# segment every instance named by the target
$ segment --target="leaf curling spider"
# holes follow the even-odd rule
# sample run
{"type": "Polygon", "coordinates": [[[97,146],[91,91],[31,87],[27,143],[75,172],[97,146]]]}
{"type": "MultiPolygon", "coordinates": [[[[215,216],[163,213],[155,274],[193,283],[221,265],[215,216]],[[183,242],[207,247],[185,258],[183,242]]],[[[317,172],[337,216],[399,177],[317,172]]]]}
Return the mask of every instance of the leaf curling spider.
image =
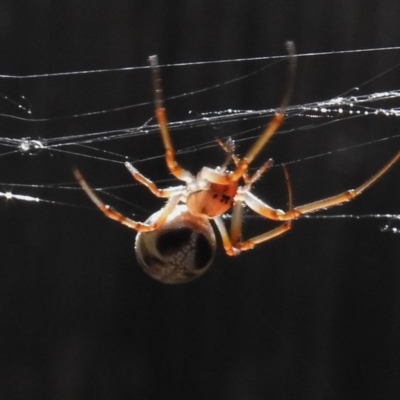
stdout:
{"type": "Polygon", "coordinates": [[[233,143],[219,144],[227,154],[225,163],[215,169],[205,166],[195,175],[184,169],[177,162],[168,127],[166,112],[164,106],[159,64],[157,56],[149,57],[152,76],[155,112],[165,150],[165,158],[168,169],[176,178],[186,184],[163,189],[159,189],[154,182],[144,176],[128,161],[125,165],[135,179],[149,189],[156,197],[168,199],[164,207],[152,215],[144,222],[137,222],[121,214],[105,204],[89,186],[78,169],[74,170],[75,178],[91,200],[106,216],[138,232],[135,242],[135,252],[140,265],[148,275],[164,283],[182,283],[190,281],[203,274],[212,263],[216,249],[216,238],[209,220],[213,220],[221,239],[226,254],[233,256],[280,235],[291,229],[291,222],[302,215],[338,205],[355,198],[384,175],[400,157],[400,151],[387,163],[362,185],[333,196],[299,206],[293,207],[290,184],[286,168],[285,173],[289,197],[289,207],[288,211],[273,208],[252,193],[251,186],[270,167],[271,161],[266,162],[252,177],[248,173],[249,166],[282,124],[293,88],[296,63],[294,42],[287,42],[288,58],[288,84],[280,105],[276,113],[259,137],[243,157],[235,156],[233,149],[233,143]],[[250,239],[241,241],[242,215],[243,205],[246,205],[256,213],[268,219],[283,222],[280,226],[250,239]],[[229,234],[221,215],[232,209],[231,224],[229,234]],[[231,161],[234,165],[233,170],[227,169],[231,161]]]}

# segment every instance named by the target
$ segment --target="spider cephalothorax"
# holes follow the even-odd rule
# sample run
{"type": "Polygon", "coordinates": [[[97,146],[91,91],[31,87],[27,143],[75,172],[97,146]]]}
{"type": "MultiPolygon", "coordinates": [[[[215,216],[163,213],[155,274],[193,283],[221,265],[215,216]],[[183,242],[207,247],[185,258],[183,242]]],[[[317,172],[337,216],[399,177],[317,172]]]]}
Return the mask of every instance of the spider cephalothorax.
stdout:
{"type": "MultiPolygon", "coordinates": [[[[233,206],[234,200],[238,187],[238,182],[234,181],[226,184],[213,183],[203,177],[209,168],[204,167],[198,174],[191,184],[188,184],[188,191],[186,199],[186,204],[189,211],[194,215],[201,216],[207,218],[214,218],[227,212],[233,206]]],[[[225,177],[226,172],[219,172],[221,177],[225,177]]]]}

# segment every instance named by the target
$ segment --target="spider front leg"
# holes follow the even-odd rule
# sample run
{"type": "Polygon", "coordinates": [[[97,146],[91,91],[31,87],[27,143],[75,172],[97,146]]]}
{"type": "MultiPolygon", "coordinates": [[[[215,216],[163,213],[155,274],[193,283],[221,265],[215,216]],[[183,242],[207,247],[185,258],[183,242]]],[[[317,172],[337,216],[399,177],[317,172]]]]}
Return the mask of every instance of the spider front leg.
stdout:
{"type": "Polygon", "coordinates": [[[193,177],[191,173],[180,166],[175,159],[175,152],[172,143],[168,127],[166,112],[164,106],[159,64],[157,55],[149,56],[149,61],[152,71],[152,76],[154,96],[155,113],[160,129],[161,136],[163,141],[166,153],[165,156],[167,166],[172,174],[178,179],[188,183],[192,181],[193,177]]]}
{"type": "Polygon", "coordinates": [[[231,174],[230,179],[236,181],[240,179],[247,171],[251,163],[273,136],[282,124],[284,119],[286,110],[289,104],[294,85],[295,71],[296,67],[295,46],[293,42],[289,41],[286,44],[288,55],[288,78],[286,90],[282,99],[278,110],[276,114],[269,123],[256,141],[241,160],[232,174],[231,174]]]}
{"type": "MultiPolygon", "coordinates": [[[[220,171],[225,172],[230,162],[233,161],[237,167],[241,161],[240,157],[235,154],[234,149],[235,145],[233,139],[229,137],[225,144],[221,140],[217,139],[217,143],[227,154],[227,158],[225,162],[219,169],[220,171]]],[[[260,179],[265,172],[272,167],[273,163],[273,159],[271,158],[260,167],[253,175],[249,176],[248,171],[243,174],[242,178],[244,181],[247,189],[250,190],[253,183],[260,179]]]]}
{"type": "Polygon", "coordinates": [[[156,221],[151,224],[144,223],[135,221],[123,215],[104,203],[90,187],[78,169],[74,169],[73,172],[75,177],[82,188],[94,204],[102,211],[105,216],[139,232],[148,232],[153,231],[161,227],[169,215],[174,209],[180,201],[180,194],[178,194],[171,196],[156,221]]]}

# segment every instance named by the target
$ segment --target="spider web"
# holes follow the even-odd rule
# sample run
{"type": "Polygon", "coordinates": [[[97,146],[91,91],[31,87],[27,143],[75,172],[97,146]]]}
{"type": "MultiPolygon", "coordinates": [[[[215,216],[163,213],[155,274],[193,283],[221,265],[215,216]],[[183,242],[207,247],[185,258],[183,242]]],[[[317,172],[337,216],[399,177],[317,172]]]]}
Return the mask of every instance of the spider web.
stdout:
{"type": "MultiPolygon", "coordinates": [[[[128,160],[161,187],[176,185],[166,170],[162,145],[154,118],[148,65],[112,69],[24,75],[0,75],[3,84],[0,119],[0,163],[3,177],[0,194],[4,201],[27,202],[63,207],[93,208],[71,176],[71,168],[78,165],[84,175],[107,203],[135,218],[142,219],[154,212],[152,200],[143,203],[136,195],[136,191],[143,191],[125,170],[124,163],[128,160]],[[109,86],[129,88],[117,89],[111,97],[109,86]]],[[[400,47],[333,52],[298,54],[299,65],[308,62],[315,67],[322,66],[329,60],[340,58],[374,57],[383,52],[392,54],[391,61],[363,80],[353,75],[342,84],[343,90],[336,94],[337,89],[317,94],[307,92],[302,85],[301,66],[297,74],[298,83],[292,104],[288,107],[284,125],[252,166],[254,171],[267,157],[275,157],[274,169],[278,170],[285,163],[296,176],[296,171],[314,171],[316,162],[322,161],[327,168],[327,174],[343,169],[337,166],[347,160],[355,164],[349,175],[356,175],[351,185],[357,185],[367,178],[374,170],[363,171],[372,154],[378,151],[384,155],[377,157],[375,170],[386,162],[399,142],[398,118],[400,114],[400,89],[394,88],[395,75],[400,64],[394,62],[400,47]]],[[[252,101],[251,108],[243,108],[236,99],[256,86],[267,86],[275,74],[284,82],[283,68],[287,55],[269,57],[181,63],[162,66],[165,101],[170,120],[169,126],[179,162],[194,173],[203,165],[216,166],[223,162],[224,156],[215,139],[226,140],[229,136],[235,140],[239,156],[256,139],[267,122],[274,114],[284,87],[275,76],[272,89],[275,100],[258,97],[252,101]],[[183,76],[177,87],[171,87],[170,83],[175,75],[183,76]],[[270,108],[259,107],[265,103],[272,103],[270,108]],[[219,74],[210,75],[212,69],[218,69],[219,74]],[[192,81],[197,74],[205,78],[192,81]]],[[[376,219],[383,231],[400,232],[400,209],[386,211],[383,204],[380,212],[360,213],[342,213],[336,208],[333,212],[308,215],[303,219],[376,219]]],[[[337,189],[331,188],[321,196],[317,191],[312,195],[318,198],[353,187],[341,182],[337,189]]],[[[282,196],[276,200],[282,209],[285,205],[285,189],[281,187],[282,196]]],[[[257,192],[264,199],[263,184],[257,184],[257,192]]],[[[249,214],[245,218],[260,218],[249,214]]]]}

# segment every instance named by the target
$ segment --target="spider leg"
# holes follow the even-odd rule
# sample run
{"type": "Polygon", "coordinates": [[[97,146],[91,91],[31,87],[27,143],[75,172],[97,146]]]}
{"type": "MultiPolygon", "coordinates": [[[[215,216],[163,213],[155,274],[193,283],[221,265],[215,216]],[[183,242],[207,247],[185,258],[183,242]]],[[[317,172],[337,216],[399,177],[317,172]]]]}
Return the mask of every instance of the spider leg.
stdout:
{"type": "Polygon", "coordinates": [[[261,235],[255,237],[244,242],[238,242],[234,244],[229,236],[224,223],[221,217],[216,217],[214,221],[222,239],[223,246],[225,251],[227,255],[231,256],[235,256],[239,255],[243,251],[253,249],[255,245],[271,239],[276,237],[288,231],[291,227],[291,222],[286,222],[278,227],[267,232],[261,235]]]}
{"type": "Polygon", "coordinates": [[[156,230],[163,224],[168,216],[180,201],[180,195],[172,196],[166,204],[157,220],[151,224],[144,223],[135,221],[123,215],[104,203],[90,187],[78,169],[74,169],[73,172],[75,177],[82,188],[94,204],[102,211],[105,216],[139,232],[147,232],[156,230]]]}
{"type": "Polygon", "coordinates": [[[172,143],[168,127],[166,112],[163,101],[161,81],[159,65],[157,55],[149,56],[149,61],[152,71],[152,76],[154,96],[155,113],[160,129],[161,136],[163,141],[166,153],[165,156],[167,166],[172,174],[178,179],[189,183],[193,178],[191,173],[180,166],[175,159],[175,152],[172,143]]]}
{"type": "Polygon", "coordinates": [[[222,241],[223,246],[225,251],[227,255],[234,256],[238,255],[240,254],[240,250],[234,247],[228,233],[224,223],[221,216],[219,216],[213,219],[213,220],[220,234],[222,241]]]}
{"type": "Polygon", "coordinates": [[[235,148],[235,144],[234,140],[230,137],[229,136],[225,143],[218,139],[217,137],[216,141],[217,143],[222,149],[226,154],[226,159],[222,166],[220,166],[220,170],[225,172],[229,165],[232,161],[237,165],[240,160],[238,156],[236,156],[234,152],[235,148]]]}
{"type": "Polygon", "coordinates": [[[296,65],[295,48],[294,43],[289,40],[286,44],[289,56],[288,73],[289,76],[286,91],[279,107],[278,111],[264,130],[260,136],[242,159],[231,176],[230,174],[230,180],[236,181],[240,179],[247,170],[250,164],[279,128],[283,121],[286,109],[289,103],[292,93],[294,84],[295,70],[296,65]]]}
{"type": "Polygon", "coordinates": [[[277,227],[262,234],[245,241],[238,243],[234,246],[242,251],[249,250],[253,249],[256,245],[272,239],[281,235],[285,233],[291,229],[291,223],[292,222],[288,221],[277,227]]]}
{"type": "Polygon", "coordinates": [[[140,183],[145,186],[156,196],[162,198],[167,198],[171,197],[175,195],[180,195],[184,191],[185,187],[184,185],[177,186],[164,189],[159,189],[154,182],[142,175],[131,163],[127,162],[125,164],[126,168],[130,171],[133,177],[140,183]]]}
{"type": "MultiPolygon", "coordinates": [[[[232,160],[236,167],[237,166],[238,166],[240,162],[240,157],[239,157],[234,153],[235,145],[234,141],[230,136],[225,143],[223,142],[219,139],[216,140],[218,145],[222,148],[227,155],[226,159],[223,165],[219,167],[219,172],[226,172],[227,169],[232,160]]],[[[246,185],[249,183],[249,177],[248,172],[244,173],[242,177],[246,185]]],[[[216,183],[218,182],[214,182],[212,183],[216,183]]],[[[225,179],[225,177],[222,178],[225,179]]]]}
{"type": "MultiPolygon", "coordinates": [[[[230,238],[233,243],[239,243],[242,228],[243,212],[243,201],[239,198],[242,196],[236,196],[238,197],[235,201],[233,207],[231,221],[230,238]]],[[[247,172],[244,176],[246,176],[245,185],[242,190],[246,192],[250,192],[252,184],[261,177],[261,176],[272,164],[274,160],[270,159],[259,169],[250,177],[247,176],[247,172]]],[[[291,191],[288,173],[285,166],[284,171],[286,179],[288,185],[289,201],[289,208],[291,208],[291,200],[292,196],[291,191]]]]}
{"type": "Polygon", "coordinates": [[[385,174],[400,158],[400,150],[393,158],[364,183],[354,189],[351,189],[330,197],[312,202],[296,207],[280,216],[280,220],[290,220],[295,219],[302,215],[314,212],[322,209],[326,209],[354,199],[371,186],[385,174]]]}
{"type": "MultiPolygon", "coordinates": [[[[274,238],[285,233],[292,228],[292,221],[288,221],[273,229],[245,241],[240,241],[243,217],[243,200],[235,200],[233,208],[231,222],[231,228],[229,237],[221,217],[216,218],[214,219],[221,236],[224,248],[227,254],[232,256],[237,255],[242,251],[253,249],[258,244],[274,238]]],[[[284,166],[284,173],[288,191],[288,203],[290,210],[292,207],[292,194],[290,182],[287,169],[284,166]]],[[[268,206],[264,203],[272,213],[273,209],[268,206]]],[[[243,189],[245,193],[250,193],[247,189],[243,189]]]]}
{"type": "MultiPolygon", "coordinates": [[[[220,170],[225,171],[228,166],[230,161],[233,161],[236,166],[238,166],[241,160],[234,152],[234,141],[229,137],[225,143],[218,139],[217,140],[218,145],[227,153],[227,158],[223,165],[220,168],[220,170]]],[[[246,185],[246,188],[250,189],[252,184],[261,178],[262,174],[270,168],[273,164],[273,159],[271,158],[266,162],[250,177],[247,170],[242,177],[246,185]]]]}
{"type": "Polygon", "coordinates": [[[281,210],[272,208],[248,191],[243,191],[241,195],[246,204],[255,212],[267,218],[275,220],[286,221],[294,220],[304,214],[315,212],[322,209],[326,209],[354,199],[371,186],[385,174],[400,158],[400,150],[395,156],[363,184],[353,189],[348,190],[333,196],[292,208],[290,208],[286,213],[281,210]]]}
{"type": "Polygon", "coordinates": [[[248,178],[248,182],[246,182],[246,187],[249,191],[251,188],[252,184],[261,178],[261,177],[266,171],[272,167],[273,163],[273,159],[271,158],[260,167],[252,176],[248,178]]]}
{"type": "Polygon", "coordinates": [[[240,191],[237,196],[240,200],[244,202],[247,206],[255,212],[268,219],[278,221],[294,219],[295,218],[284,218],[285,214],[284,210],[273,208],[253,194],[250,190],[245,189],[240,191]]]}

